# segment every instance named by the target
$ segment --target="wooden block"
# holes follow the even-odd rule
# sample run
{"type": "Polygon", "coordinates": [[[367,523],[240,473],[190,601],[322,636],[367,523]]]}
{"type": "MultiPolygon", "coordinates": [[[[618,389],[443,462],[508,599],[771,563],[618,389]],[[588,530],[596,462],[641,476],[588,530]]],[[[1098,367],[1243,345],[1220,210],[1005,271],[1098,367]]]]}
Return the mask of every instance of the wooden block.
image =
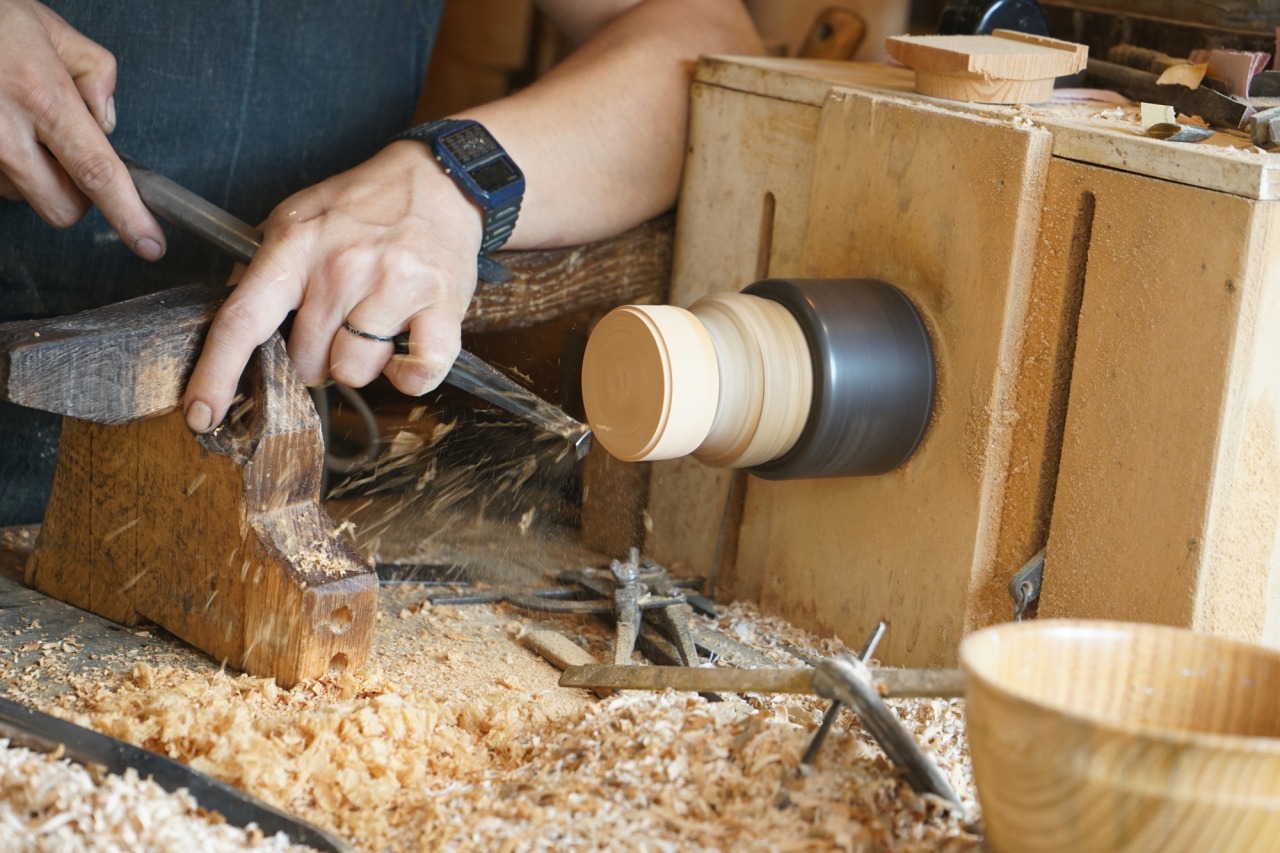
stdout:
{"type": "Polygon", "coordinates": [[[250,362],[251,404],[238,423],[197,438],[187,429],[180,411],[124,425],[100,425],[66,417],[54,486],[36,549],[27,567],[27,582],[42,592],[127,625],[150,620],[228,664],[288,685],[338,669],[362,667],[371,645],[377,597],[377,579],[372,569],[348,544],[319,506],[319,482],[323,453],[318,417],[277,335],[250,362]]]}
{"type": "Polygon", "coordinates": [[[1070,190],[1050,205],[1069,208],[1088,198],[1096,206],[1090,237],[1064,444],[1049,542],[1040,614],[1148,621],[1187,627],[1280,646],[1280,395],[1280,243],[1280,209],[1275,205],[1066,161],[1054,161],[1054,180],[1070,190]]]}
{"type": "Polygon", "coordinates": [[[924,315],[936,348],[939,388],[934,418],[918,451],[902,469],[876,477],[784,482],[750,481],[738,561],[757,563],[764,578],[762,605],[816,631],[837,633],[850,642],[882,618],[892,626],[878,654],[893,666],[953,664],[959,639],[970,628],[1007,615],[986,612],[978,602],[997,599],[1007,578],[997,577],[994,563],[1017,410],[1016,386],[1006,366],[1015,363],[1023,343],[1041,195],[1050,157],[1050,136],[1044,131],[899,101],[892,97],[836,89],[826,103],[817,140],[804,257],[808,277],[879,277],[902,288],[924,315]]]}
{"type": "Polygon", "coordinates": [[[996,30],[992,35],[900,36],[889,38],[885,47],[888,55],[916,71],[916,88],[921,94],[948,99],[989,103],[1039,103],[1051,100],[1055,78],[1077,73],[1086,66],[1088,50],[1085,45],[1005,30],[996,30]]]}

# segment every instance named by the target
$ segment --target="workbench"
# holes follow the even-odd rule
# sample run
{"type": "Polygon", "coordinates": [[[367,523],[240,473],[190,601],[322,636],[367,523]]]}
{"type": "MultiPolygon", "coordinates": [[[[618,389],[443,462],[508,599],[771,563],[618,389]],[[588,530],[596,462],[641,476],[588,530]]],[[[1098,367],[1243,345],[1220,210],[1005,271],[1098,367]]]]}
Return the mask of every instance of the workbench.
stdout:
{"type": "Polygon", "coordinates": [[[1280,160],[1230,133],[1191,147],[1143,136],[1133,108],[1103,102],[991,108],[917,96],[909,69],[802,60],[711,58],[700,64],[692,95],[691,138],[677,229],[671,302],[686,306],[702,295],[769,277],[883,278],[903,289],[926,318],[937,352],[939,389],[933,421],[912,460],[888,476],[772,483],[684,461],[656,464],[651,478],[649,553],[717,578],[721,596],[748,600],[814,630],[854,639],[881,618],[893,624],[884,657],[893,665],[951,664],[961,635],[1014,614],[1006,583],[1039,549],[1048,548],[1039,615],[1104,617],[1182,625],[1273,645],[1280,643],[1280,354],[1280,267],[1276,262],[1280,160]]]}

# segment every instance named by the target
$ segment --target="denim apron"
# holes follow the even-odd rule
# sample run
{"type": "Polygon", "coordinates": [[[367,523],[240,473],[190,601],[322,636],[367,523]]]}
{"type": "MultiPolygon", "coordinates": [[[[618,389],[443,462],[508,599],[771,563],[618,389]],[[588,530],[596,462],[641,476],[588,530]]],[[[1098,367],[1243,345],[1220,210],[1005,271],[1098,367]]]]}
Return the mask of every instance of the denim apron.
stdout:
{"type": "MultiPolygon", "coordinates": [[[[250,222],[259,222],[286,196],[366,160],[409,123],[418,100],[444,0],[155,0],[143,3],[84,0],[51,0],[48,4],[72,26],[111,51],[118,61],[117,128],[109,139],[117,149],[250,222]]],[[[44,224],[28,206],[0,199],[0,321],[66,314],[195,281],[218,281],[229,273],[230,262],[196,240],[166,225],[167,255],[154,265],[134,257],[95,209],[73,228],[58,231],[44,224]]],[[[39,522],[52,479],[60,418],[0,402],[0,525],[39,522]]]]}

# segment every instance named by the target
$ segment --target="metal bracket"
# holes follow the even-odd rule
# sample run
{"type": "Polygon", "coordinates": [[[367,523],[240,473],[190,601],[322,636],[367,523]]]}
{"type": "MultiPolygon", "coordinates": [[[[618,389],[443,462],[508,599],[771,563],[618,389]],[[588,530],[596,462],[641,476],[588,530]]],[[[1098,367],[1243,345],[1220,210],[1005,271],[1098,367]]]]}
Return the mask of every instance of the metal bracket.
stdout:
{"type": "Polygon", "coordinates": [[[1011,577],[1007,588],[1014,602],[1014,621],[1021,621],[1031,604],[1038,600],[1041,590],[1045,560],[1045,550],[1041,549],[1038,553],[1011,577]]]}

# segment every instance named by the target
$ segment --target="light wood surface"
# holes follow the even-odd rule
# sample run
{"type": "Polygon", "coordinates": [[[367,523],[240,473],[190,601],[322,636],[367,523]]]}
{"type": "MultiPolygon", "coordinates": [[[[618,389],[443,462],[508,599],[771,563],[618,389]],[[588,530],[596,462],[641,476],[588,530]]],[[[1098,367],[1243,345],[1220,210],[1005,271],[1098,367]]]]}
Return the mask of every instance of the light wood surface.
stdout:
{"type": "Polygon", "coordinates": [[[1272,650],[1167,627],[1121,623],[1039,620],[987,629],[965,638],[960,657],[968,677],[967,728],[979,798],[990,844],[999,851],[1272,850],[1280,830],[1280,717],[1274,698],[1280,688],[1280,654],[1272,650]]]}
{"type": "MultiPolygon", "coordinates": [[[[744,93],[741,89],[695,84],[692,93],[690,152],[686,161],[677,224],[677,250],[672,275],[671,303],[688,307],[700,297],[719,291],[737,291],[759,278],[802,274],[800,258],[809,213],[809,183],[806,176],[812,172],[813,146],[821,111],[814,105],[744,93]]],[[[720,534],[731,494],[732,472],[685,459],[653,463],[649,511],[652,522],[646,541],[647,552],[664,564],[678,563],[728,582],[734,571],[732,553],[737,541],[736,524],[720,534]]],[[[759,579],[737,578],[735,588],[751,598],[758,589],[759,579]]]]}
{"type": "Polygon", "coordinates": [[[596,441],[619,459],[631,462],[674,458],[692,453],[703,441],[712,425],[719,396],[718,359],[712,342],[701,322],[691,312],[675,306],[623,306],[610,312],[595,326],[584,355],[582,379],[584,407],[596,441]]]}
{"type": "Polygon", "coordinates": [[[1063,448],[1048,549],[1041,615],[1099,617],[1182,625],[1280,646],[1280,339],[1280,211],[1277,206],[1057,160],[1052,177],[1065,189],[1051,204],[1069,209],[1090,198],[1094,206],[1063,448]]]}
{"type": "Polygon", "coordinates": [[[682,200],[672,297],[687,305],[726,275],[876,274],[875,270],[804,265],[806,251],[823,264],[845,250],[852,259],[919,266],[909,277],[948,282],[956,265],[940,261],[937,234],[971,232],[972,239],[994,239],[956,199],[1010,185],[1008,158],[984,140],[953,148],[953,159],[920,154],[952,143],[940,115],[984,117],[1007,130],[1032,122],[1051,134],[1054,157],[1035,204],[1040,221],[1009,215],[1000,252],[1023,238],[1035,250],[1031,276],[990,273],[965,296],[944,288],[937,302],[919,298],[938,346],[940,394],[937,427],[956,405],[970,408],[942,471],[956,484],[967,478],[974,530],[963,534],[949,495],[897,473],[880,479],[886,492],[893,477],[929,495],[902,508],[881,539],[862,540],[847,532],[864,510],[884,503],[880,492],[854,499],[841,484],[797,484],[775,499],[781,515],[760,511],[767,485],[746,479],[746,519],[736,526],[726,478],[691,461],[654,467],[650,551],[704,573],[719,562],[721,595],[762,601],[814,629],[843,631],[855,643],[861,630],[842,602],[865,600],[859,577],[891,594],[881,605],[910,650],[958,624],[940,601],[966,600],[968,629],[1008,618],[1013,606],[1004,586],[1011,574],[1047,543],[1051,510],[1057,513],[1041,612],[1175,621],[1278,645],[1280,521],[1280,395],[1271,379],[1279,362],[1274,241],[1277,160],[1237,148],[1229,133],[1192,147],[1144,137],[1138,122],[1101,118],[1069,105],[1023,110],[939,101],[911,92],[911,71],[845,63],[720,58],[703,61],[694,94],[693,143],[682,200]],[[939,318],[959,317],[976,300],[992,310],[1002,288],[1009,288],[1007,321],[1023,341],[988,364],[1001,409],[954,392],[957,380],[982,388],[973,362],[956,362],[951,338],[976,335],[968,326],[939,334],[939,318]],[[852,165],[813,164],[817,134],[804,128],[829,100],[842,101],[859,92],[881,103],[846,140],[852,165]],[[855,156],[891,143],[897,147],[881,158],[882,182],[867,177],[855,156]],[[940,581],[937,565],[958,565],[962,551],[974,556],[964,581],[940,581]],[[901,134],[890,103],[919,114],[915,137],[901,134]],[[1058,465],[1066,425],[1068,388],[1076,434],[1058,465]],[[751,214],[775,223],[771,230],[751,225],[751,214]],[[819,228],[823,236],[809,247],[803,234],[819,228]],[[868,240],[862,221],[880,222],[868,240]],[[936,222],[921,212],[937,204],[936,222]]]}
{"type": "Polygon", "coordinates": [[[764,578],[760,602],[767,608],[816,631],[837,633],[849,642],[882,618],[893,624],[878,654],[892,665],[930,666],[951,664],[962,633],[994,617],[976,607],[975,589],[1003,586],[993,563],[1017,403],[1015,379],[1004,367],[1015,362],[1024,338],[1040,199],[1050,157],[1048,133],[869,93],[837,89],[827,101],[815,147],[808,232],[804,244],[807,278],[872,277],[900,286],[922,313],[935,343],[939,387],[933,422],[911,460],[895,472],[875,477],[786,482],[750,481],[739,547],[739,566],[764,578]]]}
{"type": "Polygon", "coordinates": [[[799,325],[786,308],[776,302],[747,294],[729,293],[706,296],[694,303],[690,311],[703,322],[716,345],[720,371],[720,399],[710,433],[693,455],[703,464],[726,467],[749,467],[779,458],[794,446],[808,418],[813,394],[813,370],[811,356],[799,325]]]}
{"type": "Polygon", "coordinates": [[[277,334],[251,361],[252,405],[242,421],[198,440],[187,428],[180,412],[121,426],[104,426],[66,417],[52,495],[36,548],[27,566],[27,582],[40,591],[125,625],[151,620],[221,661],[254,674],[272,676],[284,685],[364,664],[372,639],[378,584],[372,569],[348,544],[318,504],[323,447],[318,418],[277,334]]]}
{"type": "Polygon", "coordinates": [[[1055,78],[1076,73],[1085,67],[1088,51],[1085,45],[1005,30],[996,30],[992,35],[898,36],[887,39],[886,51],[894,59],[915,70],[915,88],[921,94],[953,100],[1003,104],[1040,103],[1051,100],[1055,78]]]}

